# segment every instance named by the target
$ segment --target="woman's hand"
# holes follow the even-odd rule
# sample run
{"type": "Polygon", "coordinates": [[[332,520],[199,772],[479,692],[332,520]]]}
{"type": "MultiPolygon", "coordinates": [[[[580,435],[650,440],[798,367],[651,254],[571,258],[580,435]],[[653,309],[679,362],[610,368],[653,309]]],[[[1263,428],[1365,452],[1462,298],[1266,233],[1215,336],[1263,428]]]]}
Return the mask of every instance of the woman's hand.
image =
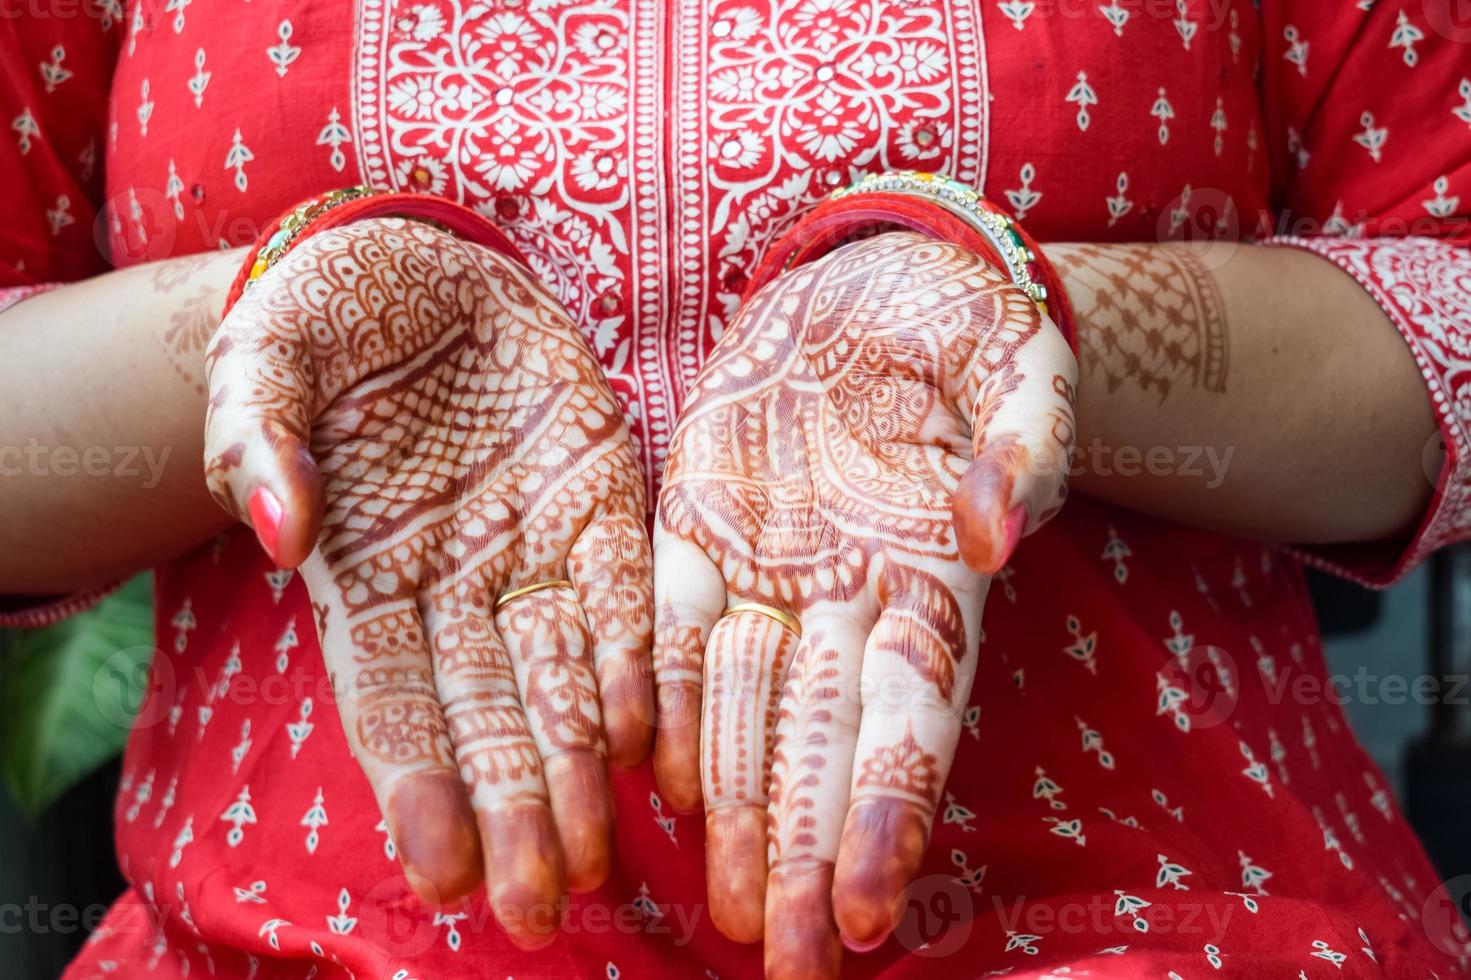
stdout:
{"type": "Polygon", "coordinates": [[[223,321],[208,352],[207,474],[212,493],[235,516],[250,523],[281,566],[302,568],[349,744],[371,782],[414,888],[430,902],[451,903],[486,880],[496,917],[519,944],[534,948],[554,936],[562,894],[597,887],[610,871],[612,812],[605,760],[627,767],[644,758],[652,735],[650,554],[644,524],[643,482],[620,411],[596,362],[565,311],[524,268],[497,254],[419,223],[387,218],[320,233],[301,244],[259,280],[223,321]],[[568,583],[496,603],[518,587],[560,580],[568,583]]]}
{"type": "Polygon", "coordinates": [[[708,885],[712,920],[730,938],[753,942],[765,935],[767,976],[833,976],[839,967],[840,939],[859,950],[881,943],[895,923],[904,890],[919,866],[969,696],[987,587],[1022,535],[1048,519],[1062,503],[1073,430],[1074,358],[1058,329],[1005,277],[962,248],[893,233],[850,246],[783,276],[744,307],[695,382],[672,443],[655,533],[657,626],[654,651],[660,718],[654,765],[665,796],[678,809],[706,808],[708,885]],[[754,602],[797,616],[802,636],[762,612],[725,610],[754,602]]]}

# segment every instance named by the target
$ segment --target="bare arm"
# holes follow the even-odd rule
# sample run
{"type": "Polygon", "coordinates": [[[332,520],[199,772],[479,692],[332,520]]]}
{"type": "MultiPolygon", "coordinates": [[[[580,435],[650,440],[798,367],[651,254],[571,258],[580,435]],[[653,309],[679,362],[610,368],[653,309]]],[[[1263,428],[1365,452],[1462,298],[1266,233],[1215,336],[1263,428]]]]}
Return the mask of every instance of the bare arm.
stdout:
{"type": "Polygon", "coordinates": [[[178,553],[229,525],[230,520],[206,491],[202,461],[205,408],[204,347],[218,322],[224,294],[242,259],[240,250],[185,257],[114,272],[33,297],[0,313],[0,508],[0,594],[52,594],[101,585],[178,553]]]}
{"type": "MultiPolygon", "coordinates": [[[[1172,245],[1054,245],[1047,249],[1077,310],[1082,351],[1078,419],[1082,469],[1072,484],[1077,491],[1182,522],[1264,537],[1302,541],[1372,540],[1403,532],[1420,513],[1431,488],[1421,458],[1435,428],[1421,378],[1406,345],[1363,289],[1325,261],[1293,250],[1239,247],[1222,263],[1172,245]]],[[[0,480],[6,506],[0,509],[0,593],[47,594],[95,585],[178,553],[230,523],[206,492],[202,474],[203,348],[241,255],[236,251],[171,260],[116,272],[35,297],[0,314],[0,480]]]]}
{"type": "Polygon", "coordinates": [[[1367,292],[1347,275],[1317,256],[1284,247],[1145,245],[1057,245],[1047,247],[1077,313],[1081,370],[1077,403],[1079,464],[1072,485],[1079,492],[1183,523],[1262,538],[1310,543],[1372,541],[1408,532],[1424,511],[1436,470],[1422,462],[1436,426],[1421,374],[1406,343],[1367,292]]]}

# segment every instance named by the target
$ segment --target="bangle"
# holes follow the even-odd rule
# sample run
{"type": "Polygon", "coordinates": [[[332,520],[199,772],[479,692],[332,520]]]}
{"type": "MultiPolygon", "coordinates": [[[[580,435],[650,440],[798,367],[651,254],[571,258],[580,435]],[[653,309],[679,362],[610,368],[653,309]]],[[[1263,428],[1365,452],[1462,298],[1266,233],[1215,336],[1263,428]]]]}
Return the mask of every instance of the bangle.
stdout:
{"type": "Polygon", "coordinates": [[[1051,317],[1076,353],[1073,313],[1057,274],[1040,249],[1009,214],[973,190],[943,175],[903,171],[867,175],[851,186],[835,191],[805,215],[766,255],[752,279],[745,298],[788,269],[819,257],[846,242],[901,227],[929,237],[962,245],[1004,271],[1043,313],[1051,317]]]}
{"type": "Polygon", "coordinates": [[[517,248],[501,230],[477,212],[446,199],[424,194],[380,191],[366,185],[328,191],[303,201],[266,226],[248,253],[227,295],[224,307],[225,315],[255,282],[294,248],[311,235],[369,218],[395,216],[421,221],[498,252],[524,265],[525,259],[517,248]]]}
{"type": "Polygon", "coordinates": [[[358,186],[332,191],[304,201],[280,217],[263,231],[247,259],[245,276],[240,287],[241,292],[247,289],[284,255],[313,221],[335,207],[379,193],[370,187],[358,186]]]}

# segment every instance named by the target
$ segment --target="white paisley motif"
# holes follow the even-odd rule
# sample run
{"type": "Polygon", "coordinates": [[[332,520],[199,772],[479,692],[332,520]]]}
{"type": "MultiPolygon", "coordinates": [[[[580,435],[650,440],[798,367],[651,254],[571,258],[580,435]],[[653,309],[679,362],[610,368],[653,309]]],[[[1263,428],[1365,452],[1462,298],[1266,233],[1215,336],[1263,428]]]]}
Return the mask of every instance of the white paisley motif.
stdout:
{"type": "MultiPolygon", "coordinates": [[[[1436,549],[1471,536],[1471,435],[1464,420],[1471,418],[1471,250],[1431,238],[1368,239],[1284,237],[1267,242],[1310,250],[1337,264],[1372,295],[1408,343],[1426,381],[1444,444],[1445,461],[1429,516],[1411,551],[1401,557],[1392,570],[1371,580],[1310,553],[1303,556],[1309,562],[1367,585],[1384,585],[1396,579],[1436,549]]],[[[1439,467],[1438,455],[1430,445],[1424,457],[1427,479],[1435,481],[1439,467]]]]}

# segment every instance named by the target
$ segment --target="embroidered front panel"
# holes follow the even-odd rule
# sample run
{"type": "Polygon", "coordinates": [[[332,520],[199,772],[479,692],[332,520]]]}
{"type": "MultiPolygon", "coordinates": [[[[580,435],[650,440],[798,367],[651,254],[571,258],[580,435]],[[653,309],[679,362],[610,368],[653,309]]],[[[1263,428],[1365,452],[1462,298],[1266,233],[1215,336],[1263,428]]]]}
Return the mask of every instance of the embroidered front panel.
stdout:
{"type": "Polygon", "coordinates": [[[432,4],[402,0],[362,0],[355,70],[354,130],[365,179],[373,185],[440,194],[481,210],[507,230],[586,333],[626,411],[652,488],[669,436],[668,370],[657,334],[665,315],[663,276],[668,251],[662,214],[662,15],[656,2],[546,0],[517,6],[455,0],[432,4]]]}
{"type": "Polygon", "coordinates": [[[979,11],[969,4],[787,0],[706,4],[687,0],[675,12],[672,44],[664,36],[666,14],[653,3],[536,3],[521,8],[453,0],[440,4],[363,0],[360,11],[354,130],[365,179],[376,185],[433,192],[475,206],[505,225],[586,331],[630,414],[653,490],[668,443],[670,412],[733,313],[748,272],[770,242],[825,193],[868,170],[940,165],[970,182],[979,182],[985,169],[986,117],[979,11]]]}
{"type": "Polygon", "coordinates": [[[736,308],[750,272],[769,245],[807,209],[831,191],[866,173],[891,169],[942,169],[967,183],[980,184],[986,169],[988,111],[984,71],[985,57],[978,4],[868,0],[681,0],[673,54],[676,88],[670,142],[679,154],[673,200],[678,286],[671,344],[677,352],[681,386],[687,385],[736,308]]]}

